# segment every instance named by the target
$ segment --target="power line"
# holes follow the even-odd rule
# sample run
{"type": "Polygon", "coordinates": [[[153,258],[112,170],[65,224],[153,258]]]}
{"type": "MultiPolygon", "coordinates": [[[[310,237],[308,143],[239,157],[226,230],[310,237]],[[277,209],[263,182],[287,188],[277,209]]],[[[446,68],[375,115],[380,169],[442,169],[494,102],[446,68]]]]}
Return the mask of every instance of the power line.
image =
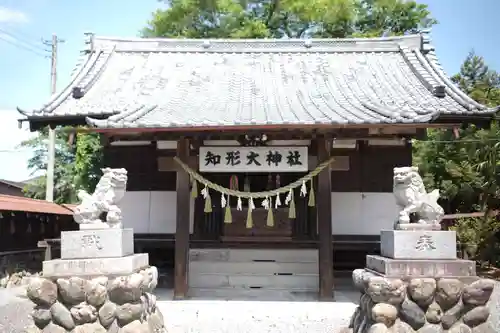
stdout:
{"type": "Polygon", "coordinates": [[[18,44],[0,35],[0,40],[1,40],[16,47],[20,48],[24,50],[32,53],[38,56],[45,58],[50,58],[50,56],[49,55],[45,55],[35,50],[21,44],[18,44]]]}
{"type": "Polygon", "coordinates": [[[19,36],[15,33],[8,31],[4,29],[0,28],[0,33],[4,34],[11,37],[13,39],[17,42],[19,42],[27,45],[28,47],[36,49],[36,50],[49,53],[51,51],[50,50],[43,48],[40,44],[36,44],[39,43],[42,43],[42,40],[40,40],[35,43],[32,42],[24,38],[19,36]]]}
{"type": "Polygon", "coordinates": [[[4,25],[4,26],[9,28],[10,31],[14,31],[13,33],[22,37],[23,39],[36,41],[39,42],[41,41],[40,37],[36,37],[33,35],[28,34],[24,32],[22,32],[18,30],[12,30],[12,26],[8,25],[4,25]]]}

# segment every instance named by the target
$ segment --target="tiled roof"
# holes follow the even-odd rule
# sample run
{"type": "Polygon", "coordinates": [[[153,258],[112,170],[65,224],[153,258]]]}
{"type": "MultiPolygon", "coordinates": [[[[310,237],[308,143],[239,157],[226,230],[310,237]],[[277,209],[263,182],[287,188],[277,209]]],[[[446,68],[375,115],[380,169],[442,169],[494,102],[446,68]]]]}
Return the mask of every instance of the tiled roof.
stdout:
{"type": "Polygon", "coordinates": [[[45,106],[32,112],[23,112],[30,117],[53,117],[86,116],[89,125],[100,128],[176,128],[243,125],[330,124],[371,124],[424,123],[432,121],[441,116],[486,116],[496,112],[475,102],[455,86],[444,73],[425,34],[408,36],[361,39],[262,40],[213,40],[92,38],[91,49],[68,87],[45,106]]]}
{"type": "Polygon", "coordinates": [[[0,183],[3,183],[9,186],[11,186],[19,189],[23,189],[26,184],[22,182],[17,182],[8,180],[0,179],[0,183]]]}
{"type": "Polygon", "coordinates": [[[38,177],[31,178],[27,180],[21,181],[13,181],[2,179],[0,179],[0,182],[13,187],[17,188],[22,189],[27,185],[35,183],[41,176],[36,176],[38,177]]]}
{"type": "Polygon", "coordinates": [[[0,211],[19,211],[35,213],[41,213],[63,215],[72,215],[73,213],[71,206],[67,207],[64,205],[59,205],[55,203],[39,200],[22,197],[13,196],[5,195],[0,194],[0,211]]]}

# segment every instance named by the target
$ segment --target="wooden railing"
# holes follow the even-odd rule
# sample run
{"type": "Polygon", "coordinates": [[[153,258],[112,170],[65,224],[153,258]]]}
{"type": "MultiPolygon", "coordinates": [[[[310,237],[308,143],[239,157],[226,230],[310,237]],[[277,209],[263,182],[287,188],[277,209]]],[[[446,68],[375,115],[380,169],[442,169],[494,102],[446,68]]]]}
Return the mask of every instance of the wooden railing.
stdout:
{"type": "Polygon", "coordinates": [[[54,258],[53,254],[53,250],[58,249],[60,249],[60,239],[44,239],[46,240],[39,241],[37,245],[40,250],[44,250],[45,251],[44,256],[44,260],[46,261],[51,260],[54,258]]]}
{"type": "Polygon", "coordinates": [[[43,250],[38,248],[30,249],[8,251],[4,251],[0,252],[0,272],[10,271],[11,273],[17,271],[25,270],[32,271],[40,271],[42,262],[43,250]]]}

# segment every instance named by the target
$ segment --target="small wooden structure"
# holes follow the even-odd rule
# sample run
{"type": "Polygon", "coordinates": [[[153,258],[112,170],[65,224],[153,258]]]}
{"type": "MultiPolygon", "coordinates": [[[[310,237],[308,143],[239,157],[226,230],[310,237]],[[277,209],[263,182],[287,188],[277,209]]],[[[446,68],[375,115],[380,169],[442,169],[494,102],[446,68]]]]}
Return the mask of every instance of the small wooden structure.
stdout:
{"type": "Polygon", "coordinates": [[[25,184],[18,182],[16,182],[0,179],[0,194],[15,196],[24,196],[23,189],[25,185],[25,184]]]}
{"type": "Polygon", "coordinates": [[[77,226],[72,217],[72,211],[70,208],[49,202],[22,197],[4,195],[0,195],[0,251],[29,250],[37,248],[38,242],[47,238],[59,238],[61,231],[68,230],[76,230],[77,226]]]}
{"type": "Polygon", "coordinates": [[[24,188],[28,185],[30,185],[37,181],[39,177],[34,178],[19,182],[20,181],[12,181],[4,179],[0,179],[0,194],[13,196],[17,196],[24,197],[24,188]]]}
{"type": "Polygon", "coordinates": [[[17,196],[13,196],[0,194],[0,274],[7,272],[12,273],[22,270],[26,270],[30,272],[39,272],[42,267],[42,261],[49,259],[54,255],[58,255],[58,243],[53,250],[47,246],[45,239],[60,238],[60,231],[76,230],[77,226],[72,217],[72,206],[59,205],[54,203],[17,196]],[[44,246],[39,246],[42,242],[44,246]]]}
{"type": "MultiPolygon", "coordinates": [[[[297,40],[210,40],[101,38],[91,35],[85,55],[71,83],[40,109],[20,112],[27,117],[33,130],[49,125],[86,125],[103,136],[106,166],[126,168],[129,172],[128,192],[123,206],[126,226],[134,227],[138,243],[161,244],[170,239],[175,251],[175,298],[186,298],[194,270],[187,267],[204,255],[203,248],[220,249],[218,256],[236,248],[247,250],[237,255],[248,258],[255,253],[281,253],[291,261],[290,252],[301,256],[300,248],[316,255],[317,288],[321,299],[328,300],[333,296],[334,251],[344,245],[355,248],[368,242],[372,252],[381,228],[391,228],[396,215],[392,194],[392,168],[411,164],[411,138],[424,138],[426,127],[456,127],[468,122],[488,122],[495,111],[477,103],[453,85],[441,68],[426,34],[408,36],[361,39],[297,40]],[[309,175],[333,156],[334,160],[308,182],[305,195],[301,185],[280,196],[281,205],[274,206],[271,219],[269,209],[248,198],[249,193],[278,189],[309,175]],[[206,184],[208,192],[200,194],[206,184]]],[[[287,268],[300,270],[303,266],[298,260],[295,266],[287,268]]],[[[278,196],[273,191],[272,202],[276,203],[278,196]]]]}

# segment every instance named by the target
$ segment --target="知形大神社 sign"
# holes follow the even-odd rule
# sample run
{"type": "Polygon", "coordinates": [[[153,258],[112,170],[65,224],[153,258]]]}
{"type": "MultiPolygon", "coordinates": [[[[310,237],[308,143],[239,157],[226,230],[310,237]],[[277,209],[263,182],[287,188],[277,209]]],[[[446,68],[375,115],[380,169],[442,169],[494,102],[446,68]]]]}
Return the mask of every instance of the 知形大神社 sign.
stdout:
{"type": "Polygon", "coordinates": [[[304,146],[296,147],[242,147],[202,146],[199,151],[199,168],[200,172],[226,172],[230,173],[235,172],[304,172],[308,171],[308,147],[304,146]]]}

